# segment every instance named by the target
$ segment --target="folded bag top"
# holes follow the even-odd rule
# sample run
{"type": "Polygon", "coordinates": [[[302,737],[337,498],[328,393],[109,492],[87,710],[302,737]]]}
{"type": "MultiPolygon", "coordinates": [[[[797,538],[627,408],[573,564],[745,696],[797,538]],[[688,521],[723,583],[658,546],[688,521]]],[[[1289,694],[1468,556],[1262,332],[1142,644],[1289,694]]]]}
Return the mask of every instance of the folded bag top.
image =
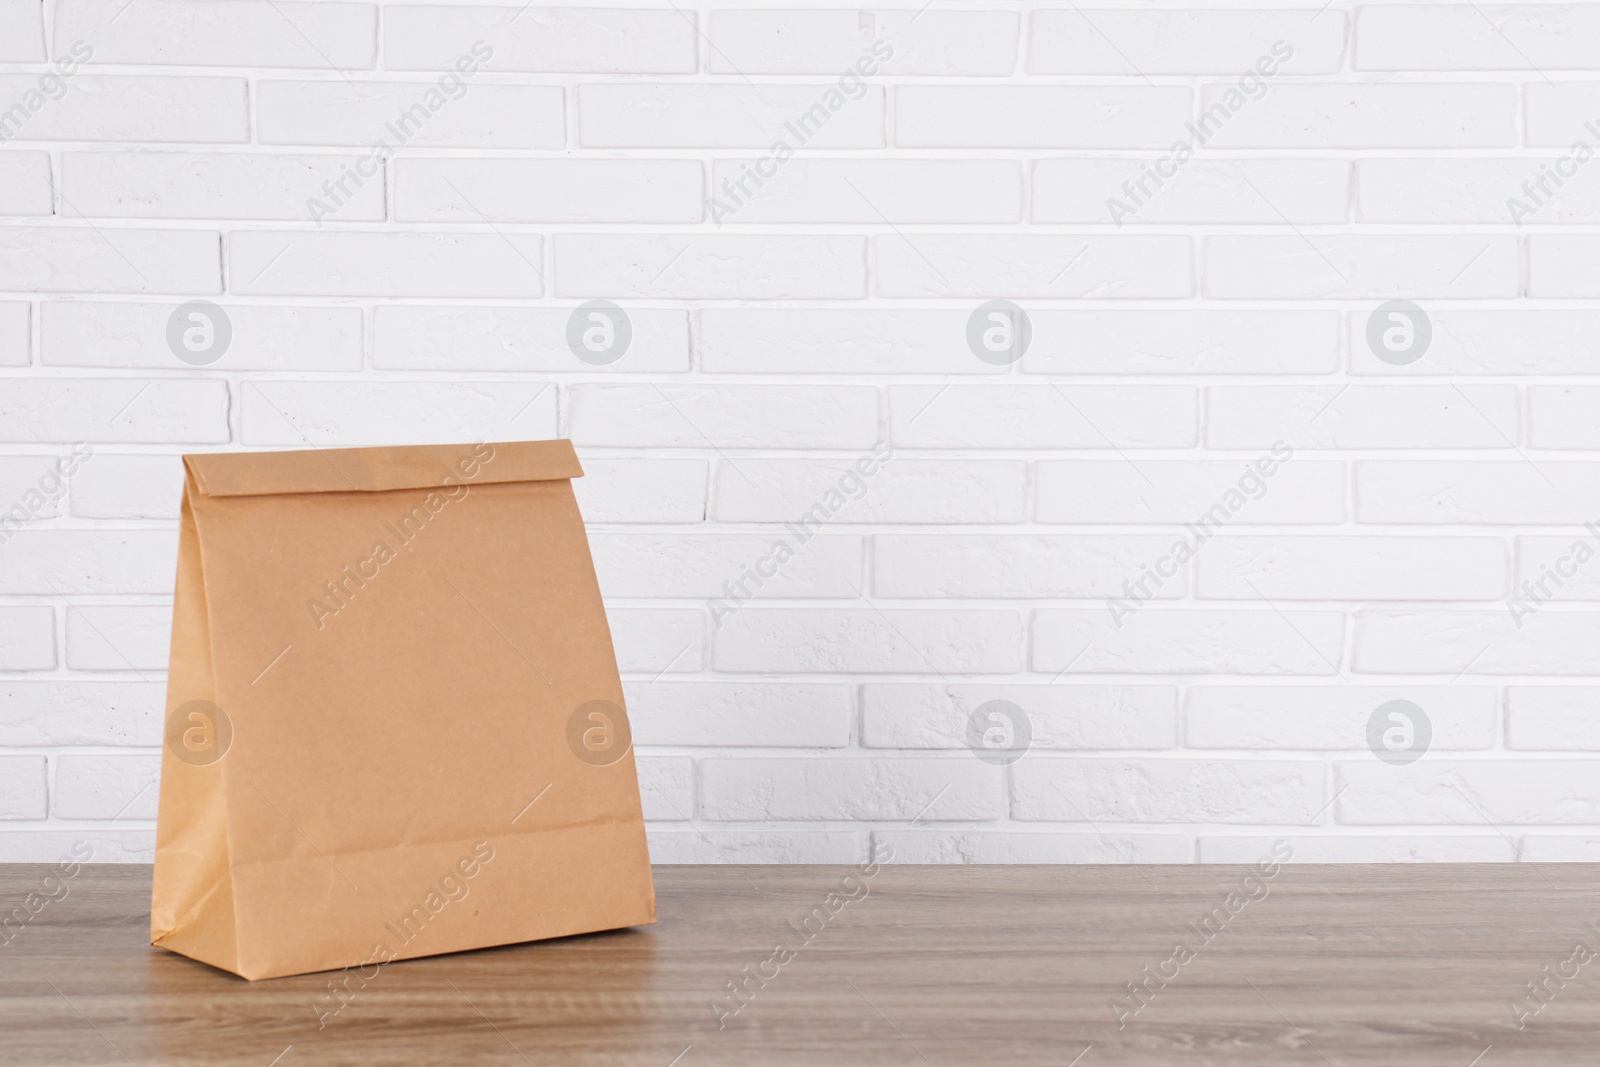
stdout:
{"type": "Polygon", "coordinates": [[[569,441],[186,455],[152,909],[152,943],[255,980],[653,922],[654,900],[630,736],[612,644],[571,479],[583,474],[569,441]]]}
{"type": "Polygon", "coordinates": [[[467,446],[439,445],[249,453],[217,453],[184,456],[185,465],[201,495],[226,497],[308,493],[424,489],[453,490],[455,486],[572,479],[584,474],[569,440],[551,440],[467,446]],[[484,459],[474,449],[483,450],[484,459]]]}

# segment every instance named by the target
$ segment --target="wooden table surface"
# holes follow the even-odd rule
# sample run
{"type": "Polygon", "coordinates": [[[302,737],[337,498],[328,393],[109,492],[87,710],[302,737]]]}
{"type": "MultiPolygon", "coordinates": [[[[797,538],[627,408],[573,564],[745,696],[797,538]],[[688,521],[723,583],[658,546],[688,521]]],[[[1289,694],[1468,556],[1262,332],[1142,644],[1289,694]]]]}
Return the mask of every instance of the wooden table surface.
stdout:
{"type": "MultiPolygon", "coordinates": [[[[882,867],[871,880],[840,867],[658,867],[659,923],[651,927],[390,964],[342,1003],[327,996],[327,974],[250,983],[147,945],[148,867],[85,866],[66,894],[0,938],[0,1063],[149,1065],[476,1064],[665,1067],[874,1064],[937,1067],[1019,1064],[1395,1065],[1460,1067],[1593,1062],[1600,1017],[1599,927],[1600,865],[1286,866],[1270,881],[1243,881],[1249,869],[1229,866],[882,867]],[[1145,996],[1131,999],[1125,985],[1149,968],[1145,996]],[[732,1000],[727,984],[747,974],[746,995],[732,1000]],[[1540,1001],[1526,998],[1528,981],[1544,983],[1540,1001]]],[[[46,866],[0,866],[0,917],[39,888],[46,866]]]]}

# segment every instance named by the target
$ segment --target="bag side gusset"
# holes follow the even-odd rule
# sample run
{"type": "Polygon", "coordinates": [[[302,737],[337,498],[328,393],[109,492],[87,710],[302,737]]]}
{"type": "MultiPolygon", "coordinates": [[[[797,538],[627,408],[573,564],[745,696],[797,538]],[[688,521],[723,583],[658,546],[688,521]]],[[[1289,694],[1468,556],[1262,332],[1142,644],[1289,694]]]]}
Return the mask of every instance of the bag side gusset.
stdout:
{"type": "MultiPolygon", "coordinates": [[[[224,783],[227,760],[200,765],[178,759],[171,744],[163,744],[158,825],[151,912],[151,943],[230,971],[237,969],[237,942],[224,783]]],[[[186,475],[181,510],[171,649],[164,723],[170,721],[178,707],[194,699],[215,702],[215,681],[201,542],[193,506],[199,496],[192,471],[186,475]]]]}

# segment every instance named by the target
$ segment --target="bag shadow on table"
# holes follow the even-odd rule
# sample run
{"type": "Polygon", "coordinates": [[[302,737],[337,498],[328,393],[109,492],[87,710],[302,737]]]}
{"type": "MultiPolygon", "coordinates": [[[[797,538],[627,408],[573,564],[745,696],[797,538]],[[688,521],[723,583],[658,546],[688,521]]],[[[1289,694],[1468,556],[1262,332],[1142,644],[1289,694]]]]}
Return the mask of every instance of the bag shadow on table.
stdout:
{"type": "Polygon", "coordinates": [[[571,480],[583,474],[569,441],[186,455],[152,904],[151,943],[254,980],[650,923],[656,912],[633,754],[612,642],[571,480]]]}

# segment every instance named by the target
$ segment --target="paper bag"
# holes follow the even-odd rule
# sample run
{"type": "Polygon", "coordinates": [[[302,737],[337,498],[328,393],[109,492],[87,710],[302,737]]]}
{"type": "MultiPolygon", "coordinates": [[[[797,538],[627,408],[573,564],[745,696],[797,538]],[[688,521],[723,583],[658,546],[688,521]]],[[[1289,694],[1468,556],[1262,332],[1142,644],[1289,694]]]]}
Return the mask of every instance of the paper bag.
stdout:
{"type": "Polygon", "coordinates": [[[569,441],[186,456],[152,908],[152,943],[255,980],[654,922],[654,897],[633,755],[612,643],[571,479],[583,474],[569,441]]]}

